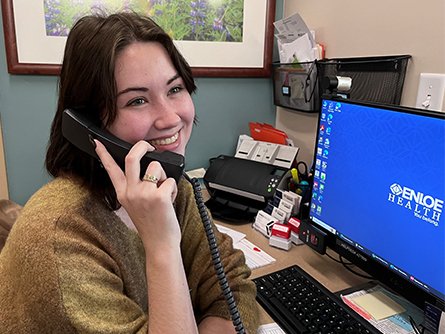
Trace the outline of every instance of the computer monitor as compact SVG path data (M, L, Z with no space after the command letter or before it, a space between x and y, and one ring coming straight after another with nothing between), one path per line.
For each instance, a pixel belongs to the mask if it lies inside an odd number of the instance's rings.
M309 214L312 224L328 234L327 242L329 247L423 309L426 301L444 310L445 278L445 114L425 110L332 98L322 99L314 159L314 180Z

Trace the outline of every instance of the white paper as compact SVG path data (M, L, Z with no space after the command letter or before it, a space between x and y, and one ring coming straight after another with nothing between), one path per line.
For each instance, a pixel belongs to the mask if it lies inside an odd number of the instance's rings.
M289 43L281 44L280 53L280 61L283 63L292 63L299 62L297 63L310 62L315 59L311 42L308 36L308 34L304 34L304 35L293 41Z
M219 224L215 224L218 230L222 233L224 233L228 235L232 238L233 242L234 245L240 241L245 238L245 234L234 230Z
M317 57L317 50L314 38L307 26L299 14L295 14L287 18L274 22L274 25L279 34L274 34L277 39L277 43L279 52L280 63L307 62L314 61Z
M262 325L258 328L257 333L258 334L286 334L279 326L277 323L272 323L268 324Z
M243 252L246 259L246 263L248 267L252 270L266 265L272 263L276 261L273 257L246 239L244 234L224 226L217 224L215 224L218 230L223 233L228 234L233 240L233 244L234 248L239 249Z
M276 261L275 259L263 250L258 247L246 239L242 239L242 240L233 246L236 248L242 250L246 258L246 263L251 270L262 267Z

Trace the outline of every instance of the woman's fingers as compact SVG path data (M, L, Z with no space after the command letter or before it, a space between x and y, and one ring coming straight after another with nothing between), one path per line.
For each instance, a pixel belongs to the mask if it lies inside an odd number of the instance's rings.
M169 178L165 180L159 188L160 189L163 191L165 191L168 193L170 193L172 203L175 199L177 194L177 186L176 182L173 178Z
M115 189L119 201L123 204L129 200L133 202L136 198L140 199L147 195L143 189L149 190L150 192L156 189L160 190L166 195L170 197L172 202L176 198L177 188L174 179L168 179L161 165L158 161L153 161L149 163L141 182L140 175L140 171L141 167L140 162L141 158L149 151L155 150L150 144L145 141L140 141L133 146L125 157L125 173L109 153L104 145L98 140L94 139L96 146L95 150L108 174ZM140 188L142 185L144 188Z
M140 183L141 167L140 162L142 158L146 153L154 150L154 147L149 144L148 142L144 141L140 141L135 144L131 148L125 158L125 174L127 178L128 185L134 185Z
M148 165L143 178L143 181L147 181L153 183L157 185L161 184L167 177L161 165L158 161L154 160ZM155 180L156 178L156 182L154 182Z
M120 167L117 164L113 158L102 143L96 139L93 140L96 145L95 150L103 166L107 172L117 193L121 193L125 189L126 183L126 178L124 173Z

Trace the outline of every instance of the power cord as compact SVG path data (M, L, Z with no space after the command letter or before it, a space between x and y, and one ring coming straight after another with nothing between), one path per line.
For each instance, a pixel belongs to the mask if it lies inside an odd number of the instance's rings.
M342 256L340 255L339 254L339 259L336 259L331 255L327 253L326 254L327 256L333 260L337 262L342 264L345 268L346 269L356 275L366 279L373 279L373 277L371 276L364 275L355 271L356 270L351 269L350 266L354 266L354 264L349 262L345 262Z
M234 298L226 277L220 255L216 239L213 231L213 227L202 197L201 187L199 181L195 178L190 179L186 173L183 173L185 179L190 182L193 188L196 202L206 234L214 267L221 289L226 300L235 330L240 334L245 334L245 330Z
M412 317L413 316L409 315L409 320L412 327L415 333L416 334L423 334L425 329L424 327L420 328L418 328L422 325L418 326L415 321Z

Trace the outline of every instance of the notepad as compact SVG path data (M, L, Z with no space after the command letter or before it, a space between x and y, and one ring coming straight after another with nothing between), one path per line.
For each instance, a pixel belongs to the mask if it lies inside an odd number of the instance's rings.
M405 311L405 309L388 296L381 291L375 291L370 293L355 297L351 299L353 302L362 308L368 313L376 320L380 320L401 313Z

